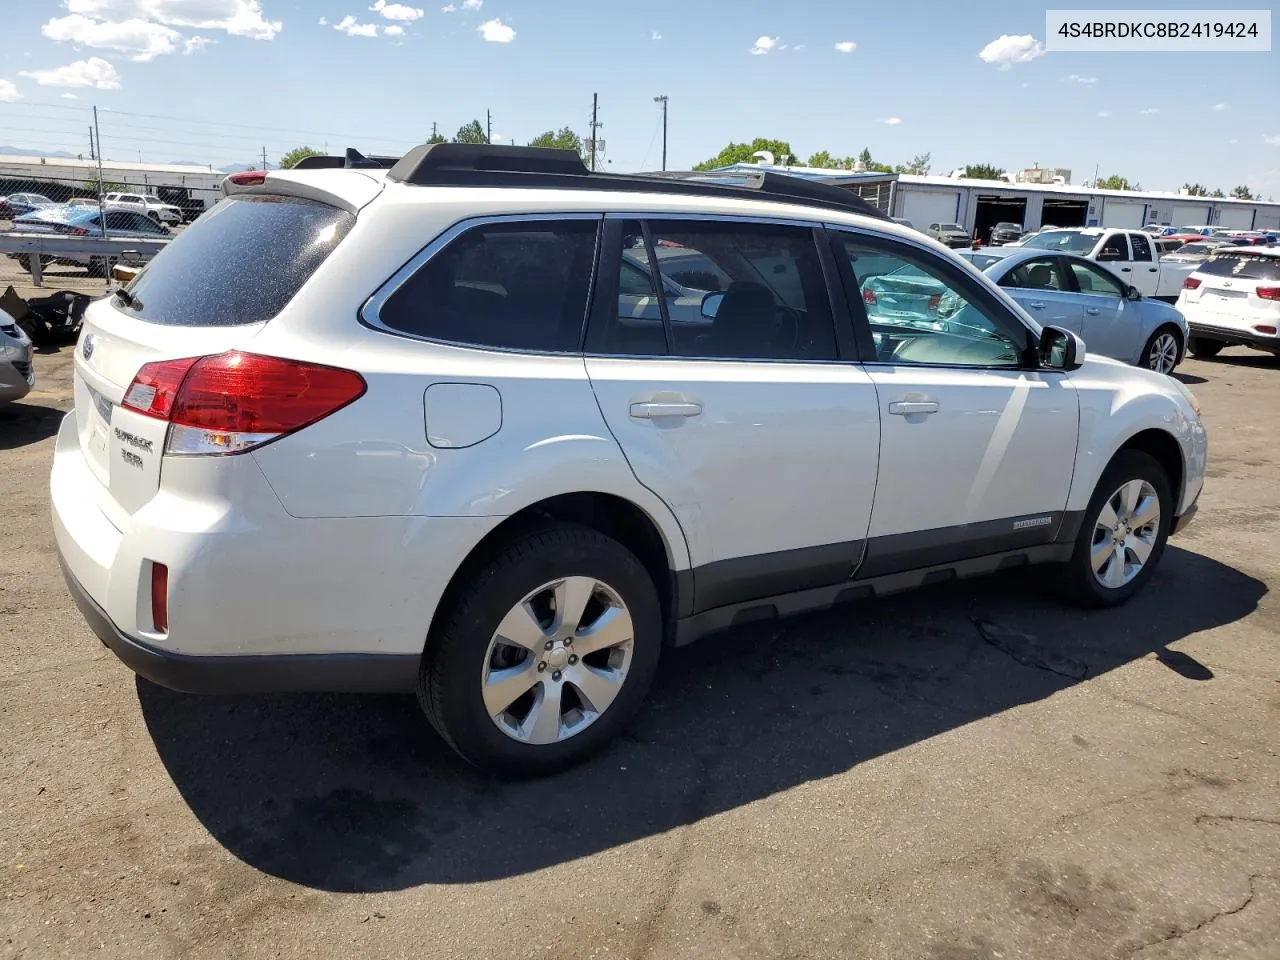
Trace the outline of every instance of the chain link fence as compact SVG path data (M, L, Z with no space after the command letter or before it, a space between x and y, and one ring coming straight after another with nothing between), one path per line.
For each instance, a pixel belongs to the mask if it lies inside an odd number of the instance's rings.
M172 225L189 223L213 205L222 194L212 186L189 187L155 183L153 178L143 175L105 175L100 186L98 180L63 176L12 176L0 171L0 221L12 221L18 217L51 206L66 205L92 207L106 204L108 194L128 194L132 198L144 198L146 205L158 208L152 219ZM177 208L168 211L160 207Z

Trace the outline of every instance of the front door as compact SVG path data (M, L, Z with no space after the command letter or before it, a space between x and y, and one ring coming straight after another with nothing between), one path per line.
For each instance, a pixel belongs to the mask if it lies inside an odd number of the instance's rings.
M1159 255L1148 235L1140 232L1131 232L1129 236L1132 260L1130 274L1121 274L1122 280L1127 276L1127 283L1137 288L1143 296L1150 297L1156 296L1159 278Z
M1005 269L1003 274L996 272L1003 267L1003 262L991 271L1000 286L1042 326L1058 326L1082 335L1084 314L1078 297L1071 292L1073 288L1062 258L1052 254L1020 262Z
M1065 375L1025 368L1032 337L1022 321L989 291L931 251L884 238L844 231L837 233L836 245L847 282L864 353L875 358L864 365L877 389L882 421L879 476L865 559L858 576L870 577L1048 543L1057 534L1069 492L1078 432L1078 396ZM876 291L886 285L883 277L871 274L864 265L883 263L886 253L898 259L897 273L931 276L938 296L918 301L913 313L902 303L887 311Z
M838 345L822 256L812 227L735 220L651 219L645 223L609 218L588 339L586 367L605 419L639 481L667 502L684 530L693 564L695 608L701 610L848 580L862 556L875 488L880 427L875 386ZM701 322L684 321L672 313L670 299L656 296L661 281L675 283L689 298L713 293ZM648 277L662 322L634 315L636 268L656 266L662 277ZM684 270L690 262L710 260L716 269Z
M1089 352L1131 362L1135 359L1138 350L1142 345L1137 342L1140 334L1140 318L1127 297L1124 283L1113 274L1089 261L1079 258L1070 258L1069 263L1071 278L1081 295L1079 299L1084 303L1084 326L1080 332Z

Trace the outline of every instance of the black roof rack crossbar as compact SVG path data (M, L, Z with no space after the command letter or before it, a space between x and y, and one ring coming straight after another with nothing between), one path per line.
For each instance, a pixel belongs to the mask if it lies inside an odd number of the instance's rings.
M438 143L417 145L401 158L365 157L350 147L344 156L312 157L302 160L292 169L361 168L385 168L390 180L421 186L519 187L553 189L603 190L766 200L847 211L886 220L889 216L848 189L767 170L726 171L656 176L591 173L577 153L573 150L481 144Z

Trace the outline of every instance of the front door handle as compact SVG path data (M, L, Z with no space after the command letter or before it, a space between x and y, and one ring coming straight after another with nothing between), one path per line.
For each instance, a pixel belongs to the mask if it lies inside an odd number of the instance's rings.
M1091 316L1095 316L1100 314L1100 310L1101 309L1097 308L1090 307L1085 309L1085 313Z
M1130 272L1132 268L1126 267L1122 268L1120 268L1120 272Z
M888 406L888 413L895 415L930 414L938 412L939 408L938 402L934 401L913 400L909 401L891 401Z
M1027 306L1031 309L1040 310L1045 308L1045 303L1037 301L1028 303Z
M1158 268L1154 267L1150 267L1148 271L1153 273L1157 272Z
M640 419L657 419L671 417L694 417L700 415L702 411L701 403L690 402L649 401L651 402L638 402L630 404L630 417Z

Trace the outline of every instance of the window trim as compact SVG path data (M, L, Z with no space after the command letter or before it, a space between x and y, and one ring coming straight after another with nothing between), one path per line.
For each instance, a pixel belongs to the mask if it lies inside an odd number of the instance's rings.
M439 234L400 267L368 297L357 311L357 320L361 325L379 332L411 341L489 352L537 356L578 356L582 354L584 336L595 293L596 279L599 275L603 216L598 212L571 211L530 214L505 214L471 217L456 222ZM381 312L391 298L437 255L465 233L473 229L500 224L548 222L549 221L595 221L597 226L592 257L592 276L589 280L585 307L576 347L570 350L554 351L480 344L418 335L395 329L381 320Z
M1037 357L1038 334L1023 318L1014 301L983 273L983 281L973 279L965 270L922 243L871 229L828 222L826 227L845 293L863 365L869 367L907 367L925 369L947 369L977 371L1035 371L1043 373L1059 373L1063 371L1047 371L1039 365ZM861 297L853 294L859 287L843 246L844 236L851 236L884 246L892 256L894 248L906 248L936 263L952 287L971 302L980 303L987 310L1009 318L1025 333L1027 340L1018 365L981 365L957 363L896 363L878 358L870 324ZM998 292L993 294L982 281L993 284ZM1002 300L1006 296L1016 305L1012 308Z
M845 365L859 362L858 344L854 338L843 290L835 273L824 225L820 220L744 214L701 213L696 211L606 211L597 260L597 274L583 354L590 358L683 362L815 365ZM827 359L789 359L675 355L671 352L670 331L665 302L663 307L664 331L668 338L668 352L664 354L621 354L604 350L611 309L616 317L619 262L621 258L621 225L630 219L640 222L648 243L650 221L687 221L782 226L808 229L818 257L830 312L837 357ZM661 285L665 279L660 269L653 270ZM658 259L651 253L651 263L656 264Z
M1151 237L1139 231L1130 231L1126 235L1129 244L1130 256L1130 262L1145 264L1155 263L1158 258L1158 254L1153 245ZM1138 257L1138 242L1139 238L1146 242L1148 255L1145 260Z
M1125 299L1127 285L1104 266L1086 257L1074 258L1064 256L1073 294L1089 296L1096 296L1106 299ZM1097 293L1092 290L1085 291L1080 288L1076 274L1073 268L1078 262L1083 269L1100 272L1105 275L1103 279L1109 279L1120 285L1122 292L1114 297L1106 293Z

